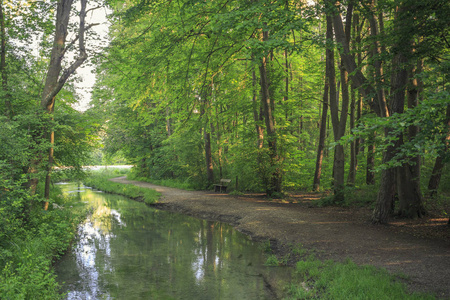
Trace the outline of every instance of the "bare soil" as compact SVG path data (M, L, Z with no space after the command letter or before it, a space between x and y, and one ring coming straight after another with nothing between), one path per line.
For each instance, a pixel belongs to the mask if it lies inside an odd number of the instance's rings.
M287 200L280 201L267 199L262 195L255 194L236 196L205 191L187 191L173 188L158 186L149 183L127 180L123 177L111 179L116 182L126 183L157 190L163 195L156 207L193 216L199 218L228 223L257 241L270 241L276 254L281 256L300 243L305 249L312 250L321 259L331 259L337 261L343 261L348 258L360 265L366 264L384 268L393 274L406 274L406 283L411 291L430 292L443 299L450 299L450 227L447 223L448 219L428 217L418 220L394 220L388 225L372 225L370 221L371 211L367 208L317 207L310 204L322 195L308 194L293 195ZM294 265L295 258L288 262Z

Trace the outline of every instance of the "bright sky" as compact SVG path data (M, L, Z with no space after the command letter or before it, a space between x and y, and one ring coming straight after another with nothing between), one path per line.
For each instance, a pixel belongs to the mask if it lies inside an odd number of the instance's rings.
M101 39L100 41L95 41L89 40L89 37L86 38L86 48L90 57L94 54L88 50L93 49L97 49L100 47L106 47L108 43L107 37L108 35L108 29L110 25L105 16L111 12L107 9L103 7L89 12L86 18L86 25L94 23L98 23L101 25L94 26L89 30L97 32ZM91 99L92 88L95 82L95 73L93 75L94 67L89 65L85 62L83 66L78 69L76 73L81 80L75 84L76 89L81 99L74 107L76 109L80 111L85 111L89 106L89 102Z

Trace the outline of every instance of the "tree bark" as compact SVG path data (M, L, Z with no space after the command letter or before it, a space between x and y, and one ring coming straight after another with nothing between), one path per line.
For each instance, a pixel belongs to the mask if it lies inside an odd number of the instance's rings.
M205 152L206 167L207 173L207 185L209 186L213 184L214 182L214 176L212 158L211 146L211 142L210 133L208 133L205 127L204 132Z
M420 187L420 156L417 155L411 159L411 163L405 163L398 172L398 176L397 181L398 181L399 205L399 215L403 217L412 218L422 217L425 213L423 205L422 193ZM419 94L418 79L414 77L421 72L421 63L419 63L417 68L411 68L409 75L409 82L407 90L408 108L412 109L418 105ZM408 138L411 140L415 138L419 130L418 126L412 125L408 127Z
M382 171L380 182L380 186L376 201L374 210L372 214L372 222L376 224L382 224L386 223L389 217L393 211L392 209L395 198L395 189L396 175L395 168L390 168ZM385 152L383 156L383 163L387 163L394 157L395 153L395 146L388 146L388 148Z
M11 95L9 94L8 85L7 67L6 58L6 37L5 20L5 16L3 6L3 1L0 1L0 32L1 38L0 36L1 41L0 54L0 70L2 81L2 87L5 106L5 115L8 119L12 119L13 112L11 100Z
M444 159L445 155L449 152L450 146L450 104L448 104L446 110L446 117L444 123L447 127L447 131L446 135L442 139L442 144L444 145L443 149L439 152L437 157L436 157L432 173L429 179L428 186L428 191L431 197L435 197L440 184L443 169L445 165Z
M277 138L275 130L275 121L273 113L274 106L274 102L270 95L269 88L269 84L267 68L267 64L269 60L269 55L267 55L262 57L259 68L260 74L260 78L261 92L264 111L264 114L269 152L270 179L266 188L266 192L270 197L276 193L281 193L282 179L279 163L279 157L277 147ZM263 34L263 40L264 42L268 40L268 32L264 31Z
M330 89L330 110L332 121L334 136L334 140L336 143L345 135L348 111L349 101L348 78L348 74L342 59L340 70L340 80L342 92L342 99L341 112L339 117L339 104L337 100L337 94L333 96L334 91L332 91L333 87L332 88L334 77L334 55L332 52L330 58L333 65L330 69L329 75ZM334 199L335 202L343 202L344 198L344 189L345 167L344 146L339 144L338 143L335 147L335 154L333 168L333 184L335 196ZM349 50L349 42L351 30L351 24L353 5L350 3L347 10L345 31L344 34L344 39L345 45ZM329 15L327 18L327 30L333 27L332 19ZM336 30L335 33L337 35Z
M342 47L341 57L345 66L352 76L352 81L355 86L360 88L361 92L377 115L381 117L388 117L394 113L403 113L405 97L405 89L408 78L405 65L412 64L403 53L409 53L411 49L411 45L402 45L402 53L397 53L393 61L393 75L391 81L391 86L392 112L390 112L382 93L369 84L361 71L356 68L356 63L350 53L343 27L343 23L340 14L335 14L333 18L334 28L337 41ZM392 210L392 202L395 196L395 182L402 184L397 187L400 197L405 201L412 203L421 202L420 189L416 184L408 172L407 167L395 170L393 168L382 171L381 178L381 183L372 219L374 223L386 223ZM401 144L401 138L393 146L389 146L383 156L383 163L387 163L394 158L397 150ZM371 26L371 33L375 40L377 40L378 24L373 13L368 15ZM376 61L374 65L377 77L382 77L381 61ZM409 200L403 196L408 194L403 190L409 188L414 189L413 198ZM405 7L400 7L397 13L402 13L406 12ZM388 135L392 134L392 130L387 129L385 134ZM368 98L375 94L377 101ZM397 26L407 26L403 24L397 24ZM413 208L420 206L412 204ZM407 213L413 217L414 214ZM397 181L395 176L399 176ZM374 48L378 49L377 44Z
M258 150L263 148L264 136L264 131L262 126L260 125L263 123L264 119L262 102L258 101L258 94L256 88L257 81L256 76L255 70L253 70L252 73L252 78L253 94L252 98L253 108L253 114L255 123L255 127L257 136L257 146Z
M372 55L374 61L373 65L375 73L375 83L377 95L378 105L380 109L380 117L388 117L389 113L387 105L385 88L384 87L384 73L382 63L380 56L381 52L381 47L378 40L379 34L378 23L375 14L371 13L369 17L370 30L373 42ZM372 12L376 3L376 0L372 0L371 4ZM381 18L380 22L383 24Z
M450 145L450 103L446 110L446 118L445 122L448 128L447 135L443 139L444 149L438 155L435 160L435 161L432 173L429 179L428 186L428 190L431 197L435 197L440 184L441 177L442 175L442 171L445 165L444 161L444 157L446 153L448 153Z
M355 15L354 23L356 28L356 41L357 49L354 49L358 52L356 56L358 65L361 66L363 61L362 56L362 50L360 46L359 46L361 42L361 32L365 22L364 19L359 25L359 13ZM356 117L358 121L362 119L361 118L363 114L363 97L361 93L357 90L358 97L357 104ZM362 139L358 138L355 143L356 153L356 157L360 152L364 153L364 146L361 146L363 143ZM355 88L353 85L351 86Z
M401 195L404 196L408 194L403 191L404 186L409 178L404 172L403 168L390 168L382 171L381 176L381 183L374 211L372 217L372 221L375 223L387 223L389 217L392 212L393 202L395 198L396 191L393 184L396 183L397 189L401 191ZM393 58L393 74L391 78L391 108L392 112L390 114L398 113L399 114L403 113L404 109L405 95L405 90L408 77L406 68L405 67L407 60L403 54L399 53ZM395 157L397 150L403 142L402 137L399 137L395 144L387 147L383 157L383 164L390 162ZM393 134L393 130L388 128L385 131L385 135L389 136Z
M85 25L85 20L87 0L81 0L80 21L77 38L79 47L79 55L71 65L62 72L62 60L67 49L65 44L66 40L70 16L73 0L60 0L57 5L56 18L56 27L54 39L49 66L47 70L47 74L41 100L41 108L45 110L48 114L53 114L55 101L56 96L63 87L68 79L87 58L87 54L85 48L84 36L86 28ZM50 189L51 171L54 159L53 156L54 133L52 130L49 137L51 145L48 154L48 158L47 171L44 196L47 200L43 209L47 210Z
M369 138L368 143L366 166L366 184L369 185L374 185L375 183L375 177L374 168L375 162L374 164L375 158L375 146L374 142L375 138L375 133L372 133L372 136Z
M212 158L211 143L211 134L209 131L208 127L211 127L209 119L206 113L210 108L208 98L205 93L202 101L201 108L201 113L200 115L202 119L203 126L202 126L204 145L204 150L206 167L207 183L207 187L211 186L214 182L213 162Z
M379 103L381 101L374 101L373 95L377 95L377 93L373 86L369 84L366 78L361 71L357 66L353 56L351 55L344 28L341 15L338 13L333 16L333 24L335 35L336 41L341 45L342 49L340 54L343 64L350 75L350 78L354 86L359 89L363 97L367 100L370 107L378 116L382 116L381 109Z
M347 185L352 186L354 186L356 177L357 167L357 157L356 140L352 140L350 144L350 162L349 171L347 179ZM352 131L355 126L355 107L356 103L355 98L355 92L352 88L351 93L350 118L350 131Z
M329 77L326 75L324 79L324 88L322 104L322 114L320 126L320 131L316 162L315 175L314 174L313 189L315 191L320 191L320 183L322 167L322 164L324 153L326 135L326 131L328 108L328 103L329 81ZM329 60L328 62L330 56L328 52L332 50L326 48L326 65L325 74L329 74ZM327 40L332 38L333 33L332 32L332 27L330 31L327 26L327 31L326 36Z
M359 139L351 140L350 147L350 162L349 171L347 179L347 185L354 186L355 184L356 177L358 165L357 157L359 144ZM351 90L350 95L351 99L350 110L350 132L355 128L356 118L356 109L357 111L356 104L357 106L356 97L356 90L351 85ZM353 33L355 37L351 46L352 50L358 52L355 46L356 39L358 39L359 17L357 13L353 15L352 27ZM360 63L358 60L358 66Z

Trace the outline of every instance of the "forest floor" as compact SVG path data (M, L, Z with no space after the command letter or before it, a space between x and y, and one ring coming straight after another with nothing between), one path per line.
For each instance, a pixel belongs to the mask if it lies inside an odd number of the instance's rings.
M269 200L261 194L254 194L235 196L207 191L189 191L154 185L149 183L129 180L121 177L111 180L119 182L155 189L163 195L156 206L162 209L181 213L208 220L227 222L256 241L270 241L275 253L280 256L288 254L292 247L301 244L305 249L313 251L317 258L343 261L348 258L360 265L372 265L384 268L393 274L403 274L407 277L401 276L411 291L430 292L443 299L450 299L450 228L447 224L448 219L428 217L418 220L392 220L389 225L372 225L370 221L371 210L367 208L319 207L312 205L312 201L317 201L321 195L308 193L293 195L286 200ZM299 259L291 256L287 264L293 264Z

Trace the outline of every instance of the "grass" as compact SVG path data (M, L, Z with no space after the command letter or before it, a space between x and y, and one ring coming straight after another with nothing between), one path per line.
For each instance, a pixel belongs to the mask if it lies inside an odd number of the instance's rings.
M192 184L185 180L169 179L159 179L159 180L143 177L135 176L135 175L131 173L132 174L128 174L127 179L145 182L148 182L157 185L175 188L186 190L196 190L196 189Z
M288 299L333 299L333 300L346 299L436 299L433 295L427 294L409 293L403 281L407 277L398 275L390 275L387 270L368 265L360 266L357 265L349 259L342 263L329 260L324 262L316 258L314 254L308 254L310 251L303 249L300 244L290 250L294 256L299 254L303 256L295 265L296 280L288 288ZM267 266L273 266L280 265L280 261L273 255L270 255L266 263Z
M300 276L301 280L300 284L291 286L290 291L291 299L332 299L336 300L341 299L435 299L433 295L415 294L408 293L404 284L396 280L396 278L383 269L376 268L372 266L359 266L349 260L343 263L338 263L331 261L322 262L312 257L310 257L305 260L297 262L296 271Z
M109 171L95 171L90 173L92 174L83 180L83 184L101 190L105 192L117 194L121 195L137 200L142 201L147 204L152 204L157 202L161 194L152 189L144 188L135 186L130 184L126 184L116 183L109 180L114 177L126 174L124 173L116 173L119 171Z
M268 267L286 266L291 259L296 261L293 278L286 289L287 293L286 299L328 299L332 300L363 299L387 299L435 299L434 295L421 293L409 293L404 282L408 280L407 276L403 274L397 274L393 275L389 274L387 270L368 265L358 266L349 259L343 262L335 262L331 260L322 261L315 257L315 250L309 250L304 248L302 244L292 245L289 246L289 251L280 257L274 254L269 241L266 241L260 244L260 249L264 251L267 257L266 261L264 265Z

